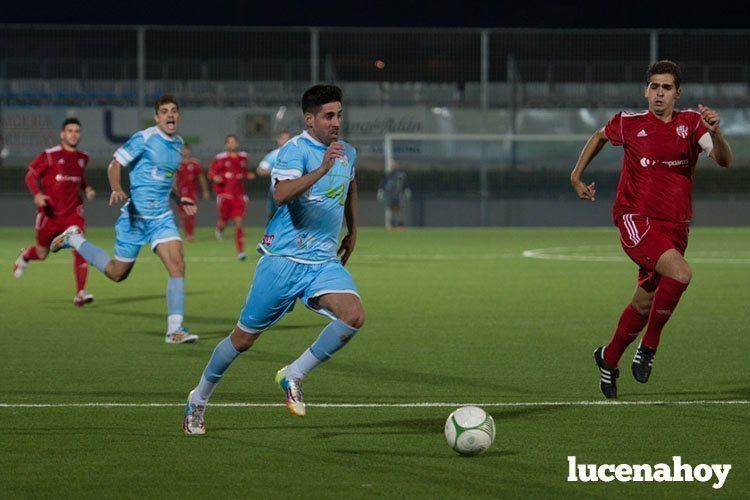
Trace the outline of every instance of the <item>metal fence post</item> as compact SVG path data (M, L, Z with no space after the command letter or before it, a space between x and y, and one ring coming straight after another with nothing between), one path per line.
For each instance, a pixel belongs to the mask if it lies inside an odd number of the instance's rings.
M486 131L487 119L487 113L489 106L489 34L487 30L482 30L480 37L480 104L483 114L482 119L483 131ZM480 226L488 226L489 179L486 157L486 143L482 142L481 146L480 171Z
M320 60L319 49L319 28L310 28L310 77L311 85L316 85L319 81Z
M487 30L481 30L480 47L480 106L482 110L487 110L489 106L489 34Z
M657 31L651 31L649 35L649 41L650 39L649 48L649 60L652 64L658 61L659 55L659 50L658 46L659 40L658 36L659 36Z
M137 52L137 103L138 127L140 128L143 116L145 105L145 93L146 65L146 39L145 34L146 30L145 26L136 26Z

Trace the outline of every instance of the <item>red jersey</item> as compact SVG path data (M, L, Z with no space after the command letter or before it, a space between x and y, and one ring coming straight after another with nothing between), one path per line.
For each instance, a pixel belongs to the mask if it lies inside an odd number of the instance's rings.
M708 132L702 122L700 113L692 110L674 110L671 122L665 123L650 111L635 113L617 113L606 125L605 132L612 145L624 147L623 167L613 208L613 216L616 221L624 214L640 214L660 220L675 222L689 222L692 216L692 189L695 167L702 148L698 141Z
M29 165L25 181L31 193L35 195L40 192L50 197L47 207L39 207L38 211L43 212L50 216L63 216L71 214L77 211L80 213L83 202L81 193L87 186L84 174L89 158L86 153L79 151L69 151L58 145L39 154Z
M216 194L231 197L245 197L244 180L248 174L249 163L247 153L241 152L234 154L224 152L217 155L211 165L210 170L210 176L213 182L214 177L218 176L223 179L223 183L214 183Z
M183 197L189 197L194 200L197 200L198 194L198 190L199 178L202 174L202 169L200 164L196 158L190 158L186 161L182 161L177 172L177 186L179 195Z

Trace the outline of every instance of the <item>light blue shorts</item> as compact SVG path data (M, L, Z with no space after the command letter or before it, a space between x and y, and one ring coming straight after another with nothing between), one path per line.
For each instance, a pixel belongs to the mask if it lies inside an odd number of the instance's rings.
M295 262L284 257L263 255L256 266L252 284L237 324L240 329L249 333L260 333L278 321L293 308L296 298L312 310L333 319L337 319L333 313L318 306L316 298L329 293L347 293L359 296L352 277L338 259L318 264L306 264Z
M150 244L153 251L161 243L174 240L181 240L180 234L176 226L173 213L164 216L156 219L149 219L132 217L124 211L117 220L115 226L116 239L114 250L115 259L124 262L135 262L142 245Z

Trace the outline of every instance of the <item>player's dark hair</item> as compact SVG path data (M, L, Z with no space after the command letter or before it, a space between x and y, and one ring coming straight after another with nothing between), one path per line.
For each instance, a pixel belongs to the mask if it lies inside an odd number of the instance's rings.
M62 123L61 130L64 130L66 126L72 124L76 125L81 126L81 124L78 118L74 117L70 117L65 119Z
M677 64L669 60L661 60L650 65L647 70L646 75L646 82L649 83L651 76L658 74L669 74L673 75L676 90L680 88L681 78L681 70Z
M238 136L235 134L227 134L225 138L225 144L230 138L234 138L235 140L239 142Z
M179 104L175 96L171 94L164 94L157 99L154 105L155 114L156 112L157 114L160 107L166 104L173 104L179 109Z
M316 114L323 105L333 102L342 102L342 91L338 86L321 84L322 85L315 85L304 92L301 103L303 113L309 113Z

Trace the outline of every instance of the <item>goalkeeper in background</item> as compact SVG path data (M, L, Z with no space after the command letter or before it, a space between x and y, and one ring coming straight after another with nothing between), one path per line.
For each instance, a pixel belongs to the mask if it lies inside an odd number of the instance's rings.
M411 198L411 191L408 185L407 173L400 169L398 162L392 161L390 165L390 169L380 184L377 195L377 199L384 202L390 213L386 215L386 226L389 231L396 229L401 230L405 230L406 204Z

